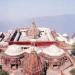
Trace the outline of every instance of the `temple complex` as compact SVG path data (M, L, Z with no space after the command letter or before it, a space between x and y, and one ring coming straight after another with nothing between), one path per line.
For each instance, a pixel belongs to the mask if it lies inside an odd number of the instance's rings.
M70 51L71 53L71 48L73 43L74 43L73 39L69 39L68 35L66 34L62 35L58 33L54 30L48 29L50 28L41 27L37 26L35 22L32 22L32 25L30 27L24 28L17 28L13 30L9 30L8 32L4 33L1 32L0 35L0 66L1 66L3 70L7 71L9 74L10 75L66 75L66 72L65 71L75 66L75 62L73 58L69 52ZM69 71L68 70L68 75L70 75Z

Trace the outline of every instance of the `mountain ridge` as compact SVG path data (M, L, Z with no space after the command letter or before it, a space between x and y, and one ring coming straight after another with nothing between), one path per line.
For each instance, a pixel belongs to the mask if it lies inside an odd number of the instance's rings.
M38 17L29 19L25 19L12 21L0 21L0 31L7 31L8 29L12 29L17 27L21 27L29 25L33 22L31 21L35 21L38 26L41 26L50 28L54 29L58 32L61 33L65 33L65 32L69 34L71 34L75 32L74 28L75 26L75 15L74 14L72 15L66 15L52 16Z

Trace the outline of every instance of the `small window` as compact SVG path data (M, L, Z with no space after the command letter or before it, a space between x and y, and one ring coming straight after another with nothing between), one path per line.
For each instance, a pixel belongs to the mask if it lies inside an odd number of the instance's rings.
M28 49L30 47L21 47L21 49Z

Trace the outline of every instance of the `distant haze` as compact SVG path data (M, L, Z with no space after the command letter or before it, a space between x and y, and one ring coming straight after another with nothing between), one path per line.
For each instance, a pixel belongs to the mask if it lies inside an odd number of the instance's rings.
M21 27L26 25L30 25L33 20L34 19L39 26L49 27L55 29L57 32L62 33L66 33L71 34L75 32L75 20L74 22L75 18L75 0L0 0L0 31L8 31L6 30L18 27Z
M75 31L75 15L62 15L60 16L49 16L43 17L39 17L32 19L34 18L29 19L25 19L13 21L4 21L2 22L1 20L0 25L0 31L4 31L3 32L8 30L9 29L13 29L18 27L22 27L26 26L24 27L28 26L26 27L30 26L33 21L35 21L36 25L42 27L47 27L55 30L60 33L64 33L73 34Z

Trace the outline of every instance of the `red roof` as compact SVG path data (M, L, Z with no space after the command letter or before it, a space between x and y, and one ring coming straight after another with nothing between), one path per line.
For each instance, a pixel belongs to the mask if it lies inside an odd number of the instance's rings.
M58 42L54 41L39 41L35 42L27 41L22 42L16 41L17 42L13 41L9 41L9 43L8 41L9 45L15 44L22 45L29 45L42 46L49 46L53 44L59 45L58 44Z

